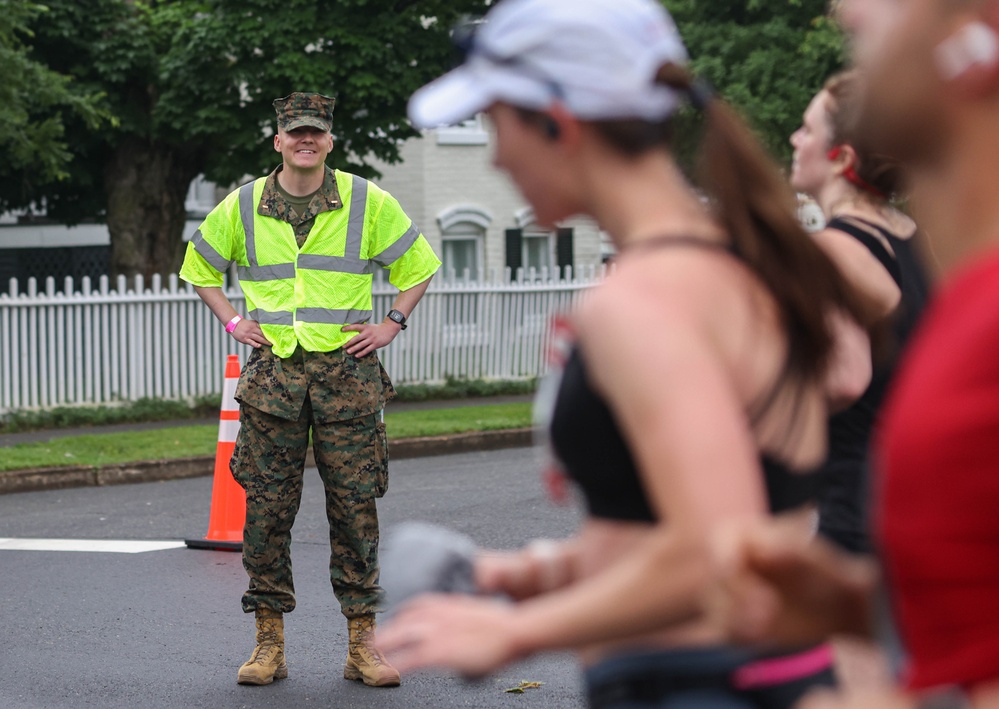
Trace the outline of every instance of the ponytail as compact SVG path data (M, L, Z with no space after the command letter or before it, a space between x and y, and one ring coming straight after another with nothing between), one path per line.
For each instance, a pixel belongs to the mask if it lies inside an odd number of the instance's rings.
M786 181L745 124L723 101L713 96L682 67L667 63L658 72L656 81L686 94L705 115L706 126L698 161L697 180L712 200L719 220L730 236L735 250L772 293L781 311L789 343L788 367L807 380L824 375L833 345L833 336L827 324L829 305L837 306L863 323L864 314L860 302L834 265L807 234L796 216L796 199Z

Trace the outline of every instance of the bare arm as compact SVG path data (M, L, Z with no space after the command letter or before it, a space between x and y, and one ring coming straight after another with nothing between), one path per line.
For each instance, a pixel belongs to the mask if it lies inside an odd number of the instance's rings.
M828 229L820 232L814 236L815 240L862 299L871 321L862 324L869 326L888 316L898 307L901 297L901 291L889 273L868 248L854 238L843 232L833 229Z
M892 314L901 302L901 291L882 263L861 243L849 235L836 229L826 229L814 236L816 242L833 262L863 303L868 321L859 324L867 329ZM839 312L830 315L834 344L827 380L827 391L830 408L834 411L845 409L860 397L869 385L873 370L869 338L858 325Z
M386 317L379 324L368 324L350 325L343 327L344 332L355 331L359 334L352 338L346 348L346 352L357 357L363 357L377 349L387 346L401 332L402 326ZM431 281L432 277L406 290L399 292L393 303L393 309L400 310L408 319L424 295Z
M471 598L429 597L410 604L385 631L380 639L398 667L445 666L470 675L483 674L520 657L546 650L579 647L602 641L626 637L693 618L701 613L701 595L716 573L708 546L712 530L727 519L752 519L765 515L766 505L756 451L741 402L710 338L681 314L663 316L669 300L650 303L631 290L581 314L582 321L600 323L582 343L590 374L618 417L642 475L650 503L662 523L603 572L509 607Z
M195 291L216 317L224 325L228 324L238 314L220 287L201 287L195 286ZM239 342L258 348L262 346L271 346L270 342L264 335L256 321L243 318L236 326L231 335Z

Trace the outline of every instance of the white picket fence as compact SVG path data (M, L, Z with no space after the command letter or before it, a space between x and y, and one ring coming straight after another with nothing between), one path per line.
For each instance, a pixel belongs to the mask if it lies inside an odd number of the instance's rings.
M238 354L244 363L249 349L230 338L191 287L171 274L164 284L158 275L147 285L140 276L130 283L122 276L113 284L103 276L95 286L86 278L78 285L67 277L60 291L51 277L40 292L34 279L29 280L26 294L19 294L18 282L12 278L8 293L0 295L0 415L17 410L131 401L142 398L181 399L221 392L227 354ZM552 315L569 310L579 293L603 277L597 268L563 279L544 273L493 274L485 283L465 283L453 278L436 278L418 307L407 330L379 354L395 383L439 383L448 379L524 379L543 375ZM396 291L389 285L375 284L374 312L380 316L389 310ZM245 300L238 286L226 292L233 305L245 315Z

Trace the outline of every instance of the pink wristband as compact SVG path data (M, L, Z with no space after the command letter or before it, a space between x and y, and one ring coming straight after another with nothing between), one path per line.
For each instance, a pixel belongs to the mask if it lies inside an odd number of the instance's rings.
M231 334L235 329L238 324L242 319L242 316L236 315L226 324L225 329L226 332Z

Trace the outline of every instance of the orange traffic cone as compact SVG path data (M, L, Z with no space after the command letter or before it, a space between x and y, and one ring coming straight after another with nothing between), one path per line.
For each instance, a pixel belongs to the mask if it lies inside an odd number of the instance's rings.
M234 397L240 373L240 363L237 355L228 355L226 364L224 388L221 405L220 419L208 533L204 539L184 540L189 548L242 551L242 536L245 518L245 492L232 476L229 467L240 425L239 418L239 406Z

